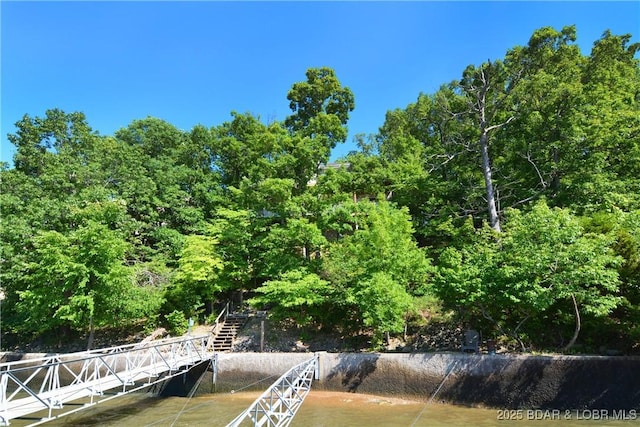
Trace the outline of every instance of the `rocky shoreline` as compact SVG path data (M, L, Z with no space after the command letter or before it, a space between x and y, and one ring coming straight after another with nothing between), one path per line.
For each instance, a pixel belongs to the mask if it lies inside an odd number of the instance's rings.
M310 352L322 351L337 352L355 352L370 351L370 336L364 334L360 336L342 336L339 332L333 331L311 330L300 327L290 322L276 322L264 317L252 315L245 326L241 329L234 341L233 350L237 352ZM444 322L432 322L404 337L391 337L385 344L383 352L426 353L456 351L460 350L460 342L463 332L461 325ZM138 343L142 341L169 337L164 327L145 333L143 324L133 328L129 327L108 328L97 332L92 349ZM3 338L3 349L8 353L69 353L87 350L87 336L78 336L62 340L54 344L41 338L20 346L12 345ZM193 335L206 335L211 331L212 325L196 325L187 333ZM623 352L618 349L602 347L596 350L598 355L622 356ZM521 354L519 348L498 345L496 349L497 353L514 354ZM640 347L631 355L640 355ZM264 335L261 327L264 321ZM585 355L593 354L585 351Z

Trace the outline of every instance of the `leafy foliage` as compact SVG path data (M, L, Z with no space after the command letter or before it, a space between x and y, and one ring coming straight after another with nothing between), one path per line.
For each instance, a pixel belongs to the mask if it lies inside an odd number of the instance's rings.
M186 132L154 116L136 120L108 137L93 131L81 112L46 111L43 117L22 116L9 140L17 147L13 168L0 168L0 278L8 300L3 306L3 333L17 343L39 335L87 332L108 324L147 321L147 329L163 319L178 332L186 316L208 317L217 303L248 293L254 306L268 308L273 316L320 328L336 328L345 334L368 334L377 349L386 333L397 333L431 306L452 310L459 320L530 348L629 343L625 350L640 349L640 232L640 97L639 45L630 43L632 36L604 33L587 56L578 47L575 27L536 29L526 46L515 46L502 57L464 67L458 80L444 84L432 94L421 93L408 106L389 111L377 134L354 136L358 149L334 164L327 164L332 149L347 138L349 114L355 109L354 95L329 67L313 68L286 93L292 113L282 121L265 122L253 114L233 112L229 121L209 127L198 125Z
M188 322L183 312L178 310L174 310L166 315L166 321L168 325L169 334L170 333L176 336L180 336L187 332L188 328Z
M362 328L368 328L374 331L374 343L379 344L384 332L398 332L402 330L405 316L411 307L412 295L420 295L427 291L431 267L424 253L413 240L410 218L406 210L394 208L391 204L381 201L375 203L364 201L351 205L349 233L330 243L318 262L310 265L317 273L298 268L284 273L276 280L269 281L255 291L260 294L249 302L253 305L274 307L274 314L279 317L291 317L302 323L315 323L324 328L337 326L345 331L357 332Z
M498 330L522 341L558 338L545 336L545 332L558 331L563 339L562 330L573 318L570 311L559 311L571 298L575 298L580 311L585 315L603 318L608 315L620 304L618 267L621 261L611 250L612 239L610 235L586 233L577 218L565 210L548 208L544 202L539 202L527 214L515 209L508 211L504 232L500 236L483 229L474 233L474 243L460 248L446 248L441 255L436 288L449 307L464 308L470 319L487 319Z
M223 290L218 279L219 274L223 267L223 262L216 252L217 242L214 238L208 235L190 235L185 237L184 245L180 255L178 266L173 277L173 285L167 289L167 300L165 306L179 310L187 315L192 316L200 309L203 302L211 302L215 300L215 295Z
M289 270L282 274L279 279L266 282L263 286L256 289L257 295L249 303L257 307L272 306L272 315L277 319L292 318L300 325L306 325L324 318L322 311L329 304L333 290L327 281L322 279L316 274L310 273L304 269Z
M40 333L52 329L64 330L70 328L86 330L131 318L131 311L137 316L145 312L138 307L145 307L148 314L158 309L152 303L154 296L135 288L132 278L132 270L123 264L127 243L118 233L90 219L67 235L54 231L42 231L33 240L34 248L29 261L24 265L18 294L20 299L16 310L26 313L25 320L20 326L23 332Z

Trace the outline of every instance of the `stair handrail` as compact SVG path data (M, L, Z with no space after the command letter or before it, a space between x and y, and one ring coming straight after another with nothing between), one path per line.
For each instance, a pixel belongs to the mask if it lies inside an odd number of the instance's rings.
M230 303L228 301L225 306L215 320L212 328L209 334L211 344L213 341L213 339L219 332L220 327L224 324L228 316L229 312Z

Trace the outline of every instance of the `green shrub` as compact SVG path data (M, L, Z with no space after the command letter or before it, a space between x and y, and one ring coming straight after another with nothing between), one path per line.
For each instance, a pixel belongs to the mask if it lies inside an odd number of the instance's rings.
M185 314L181 311L175 310L165 316L167 324L167 328L170 334L177 336L184 335L187 331L187 320Z

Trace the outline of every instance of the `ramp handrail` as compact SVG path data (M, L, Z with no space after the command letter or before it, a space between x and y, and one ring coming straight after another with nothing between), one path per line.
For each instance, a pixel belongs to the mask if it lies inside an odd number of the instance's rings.
M71 353L63 353L47 354L40 357L34 357L32 358L0 363L0 373L8 369L17 369L21 366L25 365L27 366L32 365L37 362L45 362L49 360L53 357L59 357L65 360L63 362L79 361L107 354L114 354L134 350L140 350L165 346L169 344L178 343L186 341L199 341L207 338L207 335L201 335L186 338L180 337L165 338L142 343L126 344L126 345L103 348Z
M237 427L243 425L264 426L288 426L310 390L312 378L318 379L318 356L293 367L272 384L270 388L255 400L250 407L228 424L227 427Z
M213 357L213 352L207 349L208 335L190 337L174 338L66 354L58 354L0 364L0 426L9 425L9 420L42 411L48 412L39 423L51 419L54 415L53 411L61 410L66 403L90 396L89 406L95 404L94 396L102 396L105 391L121 387L119 394L128 393L168 379L185 371L195 364ZM77 409L61 413L56 412L56 417L77 411Z

